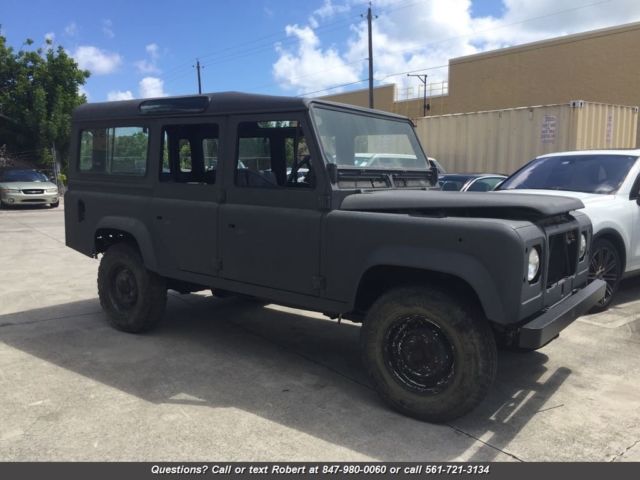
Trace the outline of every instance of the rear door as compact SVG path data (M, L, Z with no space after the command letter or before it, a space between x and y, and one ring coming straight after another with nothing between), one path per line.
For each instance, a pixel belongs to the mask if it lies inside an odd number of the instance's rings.
M222 152L220 140L224 127L224 118L199 119L165 122L162 126L160 156L156 161L160 164L159 178L153 200L153 221L159 248L158 261L165 272L177 270L213 276L218 272L218 252L217 229L219 207L218 198L220 187L218 159Z

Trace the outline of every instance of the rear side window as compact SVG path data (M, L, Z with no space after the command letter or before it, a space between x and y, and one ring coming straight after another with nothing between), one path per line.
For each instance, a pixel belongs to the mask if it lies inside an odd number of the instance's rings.
M146 172L149 138L148 129L143 127L114 127L108 128L85 129L81 131L79 167L81 172L119 175L144 176Z
M219 135L218 125L213 123L206 124L190 124L168 125L163 128L162 165L160 176L160 181L201 184L214 184L216 180L216 175L218 159Z

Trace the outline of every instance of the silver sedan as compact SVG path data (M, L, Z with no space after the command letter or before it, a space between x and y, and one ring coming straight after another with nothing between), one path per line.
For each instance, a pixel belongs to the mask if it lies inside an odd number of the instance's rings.
M0 173L0 208L9 205L48 205L53 208L59 207L59 194L57 186L48 180L47 176L34 170L22 170L12 169Z

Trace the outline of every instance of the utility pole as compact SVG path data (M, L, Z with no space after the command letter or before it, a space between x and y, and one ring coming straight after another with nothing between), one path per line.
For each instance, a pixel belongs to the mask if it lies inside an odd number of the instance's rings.
M430 106L427 102L427 92L426 94L427 86L427 79L428 75L426 74L407 74L408 77L417 77L422 82L424 87L423 92L423 116L426 116L427 112L430 108Z
M203 68L205 67L200 65L199 59L197 59L195 67L197 72L198 89L198 93L201 94L202 93L201 82L201 68Z
M372 37L372 20L378 16L372 16L371 2L369 2L369 5L366 18L368 23L368 34L369 74L369 108L374 108L373 85L373 60Z

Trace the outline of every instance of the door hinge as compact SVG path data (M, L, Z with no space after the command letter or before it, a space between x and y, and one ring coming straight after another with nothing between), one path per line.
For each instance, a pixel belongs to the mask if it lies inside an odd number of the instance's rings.
M326 282L325 277L321 276L312 276L312 282L313 290L318 291L320 292L325 290L326 286Z

